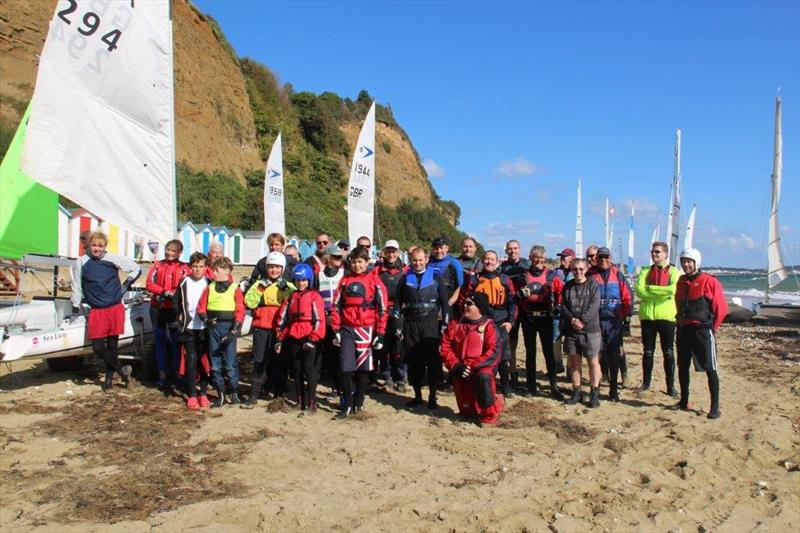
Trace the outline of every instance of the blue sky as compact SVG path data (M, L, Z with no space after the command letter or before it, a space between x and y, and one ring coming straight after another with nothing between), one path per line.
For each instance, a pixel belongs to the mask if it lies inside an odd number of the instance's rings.
M772 151L774 100L779 86L783 101L784 179L780 212L786 263L800 263L800 2L281 2L194 0L200 9L216 18L238 54L260 60L298 91L330 91L353 98L365 88L382 104L388 104L418 150L441 197L456 201L462 208L461 228L495 248L508 238L518 238L526 248L535 243L545 244L551 254L574 244L575 189L578 176L583 177L584 243L603 240L603 202L607 195L616 208L615 237L621 236L626 251L630 202L637 205L637 263L645 262L652 230L660 220L664 236L675 130L683 129L684 221L693 203L699 204L695 243L704 253L705 265L764 266Z

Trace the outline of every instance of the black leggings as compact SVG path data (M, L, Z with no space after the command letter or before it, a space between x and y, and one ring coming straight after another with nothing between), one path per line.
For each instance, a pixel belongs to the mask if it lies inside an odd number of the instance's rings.
M655 352L656 336L659 337L662 354L673 354L673 348L675 341L675 323L664 320L641 320L641 331L643 347L644 352L652 354Z
M122 370L118 362L118 336L112 336L104 338L91 340L93 352L96 356L104 361L105 365L105 375L106 379L110 379L115 371L122 376Z
M341 372L341 380L343 404L343 409L352 408L362 409L369 378L369 371L358 370L358 371ZM352 385L354 374L356 378L356 383L355 396L353 393L353 389Z
M319 372L319 360L316 347L310 350L304 350L303 345L305 341L292 338L286 338L285 344L292 361L293 375L295 382L296 395L299 406L304 409L310 407L316 403L316 390Z
M209 376L198 362L200 357L207 349L203 330L187 330L183 342L185 362L184 376L187 384L188 392L189 397L197 397L197 388L199 384L200 396L206 395L209 381Z

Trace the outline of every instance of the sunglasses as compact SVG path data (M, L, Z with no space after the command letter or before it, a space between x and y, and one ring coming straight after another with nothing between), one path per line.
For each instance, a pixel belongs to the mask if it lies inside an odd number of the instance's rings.
M599 260L610 260L610 256L606 255L599 255L597 256Z
M316 241L316 244L319 245L325 245L329 243L329 241L325 240L321 240L323 241Z
M589 259L596 257L596 254L587 254L587 258L591 258Z
M650 254L660 254L664 252L660 250L651 250Z
M577 273L578 272L584 272L588 269L582 268L573 268L572 271Z
M470 300L466 300L465 302L465 306L474 306L475 304L474 302Z

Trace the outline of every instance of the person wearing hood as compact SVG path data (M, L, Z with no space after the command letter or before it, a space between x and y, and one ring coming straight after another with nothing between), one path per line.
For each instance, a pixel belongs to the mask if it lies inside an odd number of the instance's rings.
M555 312L560 301L563 281L559 274L545 265L546 253L544 246L536 245L531 248L529 255L531 265L524 273L524 285L520 287L516 294L520 309L521 321L526 353L526 371L527 395L531 396L537 394L536 371L536 339L538 334L542 346L550 388L550 396L557 400L563 400L563 395L559 390L557 384L557 376L560 361L555 360L553 345L554 331L553 320Z
M463 285L459 301L459 310L464 311L467 298L477 293L482 293L487 296L489 308L487 316L491 317L497 327L497 342L500 355L499 370L502 394L507 397L513 397L511 382L512 373L515 371L509 334L517 317L517 308L515 304L513 284L509 277L499 271L500 264L497 253L492 250L486 250L482 256L483 270L479 273L470 275Z
M465 417L478 416L482 426L486 425L493 426L497 424L504 405L504 398L496 393L495 373L500 357L497 341L497 327L491 317L492 313L487 296L480 291L464 299L463 303L464 307L460 320L450 322L442 338L440 350L442 359L452 378L453 387L460 414Z
M675 298L677 310L677 344L680 390L680 401L678 406L682 411L691 409L689 402L690 366L693 361L696 371L704 371L707 375L711 404L707 417L714 420L721 416L719 401L719 379L717 371L717 355L716 336L722 323L728 312L728 308L721 283L713 276L700 270L702 256L699 250L692 248L680 252L680 261L684 274L678 279Z

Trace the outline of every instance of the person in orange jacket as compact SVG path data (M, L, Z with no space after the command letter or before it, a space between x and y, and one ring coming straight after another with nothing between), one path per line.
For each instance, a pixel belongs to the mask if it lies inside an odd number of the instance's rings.
M464 306L462 317L459 321L451 321L444 333L441 344L441 357L452 378L453 387L460 414L467 417L477 415L482 425L496 425L504 406L504 397L496 393L495 372L500 359L497 340L497 327L491 317L491 310L487 296L483 293L477 292L468 296L463 302Z
M312 414L316 412L316 391L321 359L318 355L317 348L325 337L326 319L323 300L319 292L311 287L314 277L313 269L308 264L298 264L293 268L292 279L297 289L283 303L278 314L278 341L275 346L276 353L285 352L291 359L296 390L298 408L308 411Z
M388 308L386 288L379 278L368 273L369 253L364 248L356 247L349 255L351 271L343 277L338 286L334 298L331 315L331 326L335 333L334 344L341 347L340 359L342 384L342 401L341 410L337 418L344 420L351 412L362 411L369 373L374 368L373 364L372 349L379 350L383 347L383 340L388 320ZM356 392L353 396L352 381L356 376Z
M677 312L677 344L679 375L681 397L678 405L681 410L690 410L689 400L690 366L693 361L697 371L705 371L707 375L711 404L707 417L714 420L721 416L719 404L719 378L717 372L717 359L716 334L729 311L721 283L714 277L700 270L701 254L698 249L690 248L680 252L680 260L684 273L678 280L675 297Z
M169 381L168 369L175 378L180 361L180 352L178 346L178 339L179 331L168 326L177 319L177 310L173 300L177 290L184 278L191 274L191 270L188 265L179 260L184 245L178 240L171 240L166 243L164 255L164 260L156 261L149 270L146 279L145 289L151 293L150 313L154 336L154 353L159 375L158 388L168 395L172 394L172 386ZM168 364L166 353L168 344L173 359Z

